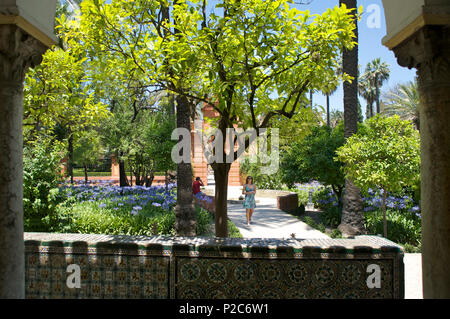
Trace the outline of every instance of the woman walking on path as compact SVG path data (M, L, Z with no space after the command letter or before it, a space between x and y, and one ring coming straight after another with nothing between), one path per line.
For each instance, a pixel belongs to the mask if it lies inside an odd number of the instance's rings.
M252 215L253 215L254 208L256 207L255 198L256 191L256 187L253 183L253 178L250 176L248 176L245 184L243 187L243 192L241 193L245 194L245 198L243 203L243 207L247 209L246 210L247 224L250 225Z

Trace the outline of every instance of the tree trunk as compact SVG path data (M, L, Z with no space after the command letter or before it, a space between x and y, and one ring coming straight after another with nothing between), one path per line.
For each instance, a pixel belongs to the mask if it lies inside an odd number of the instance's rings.
M169 176L167 169L165 172L165 191L168 192Z
M373 111L373 102L371 102L369 106L371 108L369 110L370 118L374 116Z
M120 187L129 186L126 172L125 168L125 164L123 160L119 156L119 183ZM120 152L120 156L123 156L123 152Z
M339 206L342 210L342 193L343 187L340 187L335 185L331 185L334 193L335 193L338 203Z
M176 236L195 236L196 232L197 222L196 224L195 213L193 204L192 181L192 171L190 159L188 163L182 162L177 164L177 204L175 208L175 228ZM190 131L191 127L190 120L190 106L186 97L178 94L177 99L177 128L185 128ZM188 142L190 146L191 141L189 140ZM185 147L182 151L186 151Z
M329 94L326 94L326 98L327 110L327 126L330 127L330 98Z
M71 184L75 183L74 182L73 173L73 135L70 126L68 128L69 139L68 137L68 171L70 178Z
M358 46L356 45L353 50L349 51L344 49L343 54L343 71L356 79L351 82L344 82L344 130L345 138L348 138L357 132L358 112L358 62ZM343 206L341 223L338 228L342 232L344 236L352 236L360 234L364 232L363 214L362 216L363 205L360 191L348 178L345 182L345 189L343 199ZM357 0L340 0L340 5L344 4L349 8L356 9L353 13L355 26L354 39L358 43L358 29L356 17L357 9Z
M383 219L384 237L387 238L387 227L386 210L386 203L387 193L385 189L383 189L383 199L382 203Z
M89 183L88 182L88 168L86 164L84 166L85 184Z
M376 77L375 81L376 89L376 106L377 114L380 114L381 113L380 104L380 89L378 84L378 80Z
M231 164L227 163L215 163L211 166L213 167L215 182L215 233L216 237L228 237L228 229L227 206L228 177Z

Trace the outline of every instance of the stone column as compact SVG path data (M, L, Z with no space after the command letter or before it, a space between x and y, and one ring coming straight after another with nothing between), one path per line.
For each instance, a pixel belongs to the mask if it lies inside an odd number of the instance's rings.
M24 298L25 287L24 278L24 252L23 229L23 143L22 128L23 106L23 84L25 73L27 69L40 63L46 47L34 38L30 36L15 25L0 25L0 298Z
M400 65L417 69L421 102L420 108L421 156L421 199L422 221L422 248L423 286L424 298L450 298L450 136L450 26L425 26L408 39L394 49Z

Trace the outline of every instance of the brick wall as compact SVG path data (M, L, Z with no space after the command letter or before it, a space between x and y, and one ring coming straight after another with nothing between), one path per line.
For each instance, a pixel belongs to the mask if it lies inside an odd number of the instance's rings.
M292 211L298 208L298 195L297 193L293 193L287 195L277 196L277 205L278 209L285 211Z

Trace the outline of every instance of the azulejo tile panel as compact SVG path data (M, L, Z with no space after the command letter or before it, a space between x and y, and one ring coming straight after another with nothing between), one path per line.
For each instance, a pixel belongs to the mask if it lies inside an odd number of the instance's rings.
M232 299L247 298L287 299L316 298L393 298L393 260L326 260L314 259L284 260L255 259L183 258L177 258L177 270L176 297L181 299L202 298L228 298ZM370 264L376 264L380 266L381 272L381 288L369 288L367 284L368 273L367 269Z
M158 299L169 298L169 257L111 255L81 255L57 253L26 252L26 298L145 298ZM72 264L80 265L80 288L69 288L66 282L68 277L67 267Z

